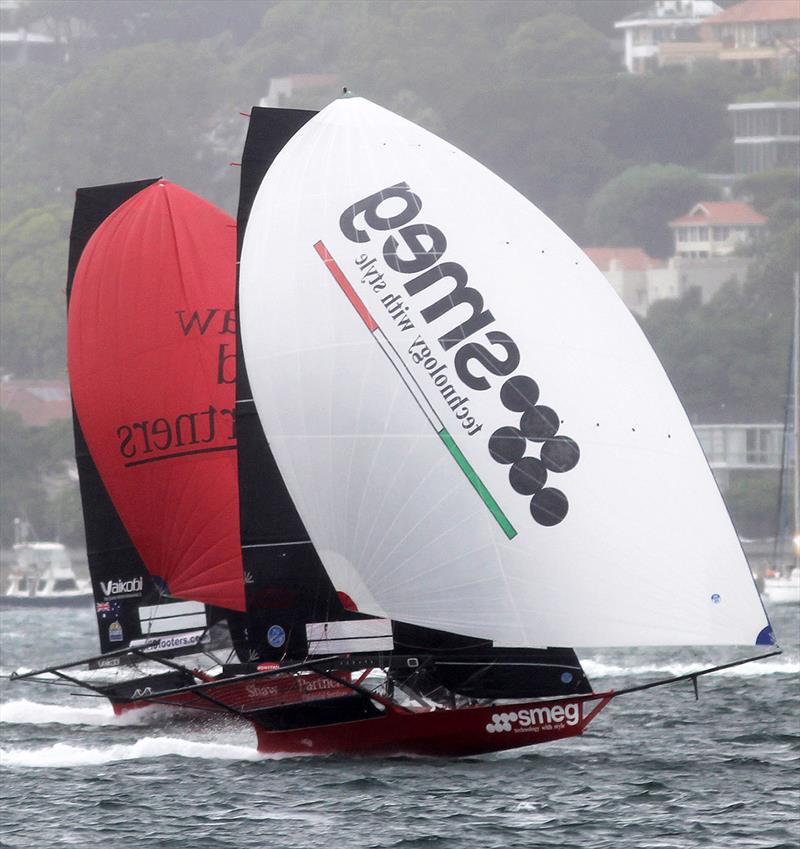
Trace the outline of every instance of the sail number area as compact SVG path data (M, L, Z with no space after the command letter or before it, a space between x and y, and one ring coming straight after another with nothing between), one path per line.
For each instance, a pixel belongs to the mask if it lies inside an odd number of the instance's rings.
M508 539L515 538L517 532L499 505L458 446L440 418L429 402L414 376L400 356L397 350L383 332L321 239L314 244L314 248L332 276L369 331L381 350L389 360L427 420L469 481L501 528ZM470 422L467 432L477 432L482 425L475 423L474 417L464 415L464 419Z

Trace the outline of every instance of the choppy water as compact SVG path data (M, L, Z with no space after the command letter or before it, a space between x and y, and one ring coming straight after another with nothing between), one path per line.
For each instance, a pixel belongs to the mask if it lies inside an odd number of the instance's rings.
M784 655L700 680L701 700L696 703L689 683L623 697L613 702L581 738L506 753L458 760L266 757L255 753L255 734L240 722L150 709L116 719L105 701L73 695L69 689L2 681L0 696L0 794L3 802L0 847L40 847L204 849L528 849L543 847L609 849L796 849L800 843L800 607L784 606L770 611ZM49 610L1 613L2 672L95 653L94 617L89 609L77 613ZM581 657L597 688L641 683L731 658L730 654L681 650L639 650L635 652L599 652Z

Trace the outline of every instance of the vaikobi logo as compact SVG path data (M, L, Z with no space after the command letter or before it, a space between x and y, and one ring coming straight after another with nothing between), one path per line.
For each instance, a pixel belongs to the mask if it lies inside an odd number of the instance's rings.
M100 582L100 587L103 594L106 598L111 597L132 596L141 595L143 588L143 577L137 577L132 579L110 580L111 581Z
M451 369L456 382L450 387L460 397L493 390L504 408L514 414L515 424L497 428L488 441L489 454L495 462L509 466L509 484L516 493L530 498L529 507L533 521L542 526L555 526L565 518L569 509L568 497L559 489L547 485L549 473L563 474L575 467L581 455L577 443L566 435L556 435L562 422L556 409L539 403L539 386L533 378L518 372L522 354L513 337L498 328L493 313L485 307L484 296L466 268L447 254L448 238L440 228L417 220L424 203L406 182L398 182L354 203L340 215L339 230L349 241L363 245L377 237L383 241L380 259L363 254L355 264L370 271L361 280L374 292L390 289L399 279L404 293L382 295L381 303L389 310L395 324L417 329L421 320L438 328L438 344L447 355L446 366L438 363L427 346L419 356L436 363L439 370L447 368L447 374L430 373L446 387ZM354 294L348 282L346 292L373 334L382 326ZM497 503L490 508L510 538L515 535ZM469 415L467 433L472 437L483 427L468 409L463 414ZM438 297L417 312L411 310L411 299L423 300ZM462 457L457 460L477 490L474 469L466 472ZM540 446L539 456L525 456L530 443ZM499 386L495 378L505 379ZM417 334L420 346L425 341Z
M492 721L485 726L487 733L500 733L504 732L547 729L564 724L571 726L577 725L581 718L581 707L579 703L565 703L567 704L544 705L532 708L524 708L517 711L498 713L492 715Z

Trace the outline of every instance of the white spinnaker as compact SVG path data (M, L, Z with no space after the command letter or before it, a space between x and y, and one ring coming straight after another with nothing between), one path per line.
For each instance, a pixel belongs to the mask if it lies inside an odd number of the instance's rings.
M240 310L244 355L258 413L288 489L337 589L348 592L364 612L494 640L499 646L589 645L753 644L768 624L736 536L689 422L650 345L604 278L574 243L526 199L477 162L427 131L359 97L335 101L299 131L275 160L257 193L245 235L240 274ZM499 427L521 427L521 415L501 403L500 388L510 376L532 377L541 392L537 402L557 412L558 436L567 435L581 450L577 465L561 473L548 470L546 485L565 494L569 511L552 527L533 520L529 497L511 488L508 464L493 460L487 444ZM473 305L441 301L456 290L452 277L405 288L426 271L395 270L383 254L386 238L395 237L402 269L453 262L466 273ZM465 363L473 378L486 377L486 389L465 385L456 357L474 342L502 361L509 351L486 335L500 332L519 349L519 365L509 374L493 374L475 358ZM344 233L341 214L376 193L404 182L410 187L381 202L363 203ZM446 350L439 339L481 311L491 312L461 334L469 337ZM440 257L416 257L432 247L432 225L447 239ZM538 458L545 442L528 440L524 456Z

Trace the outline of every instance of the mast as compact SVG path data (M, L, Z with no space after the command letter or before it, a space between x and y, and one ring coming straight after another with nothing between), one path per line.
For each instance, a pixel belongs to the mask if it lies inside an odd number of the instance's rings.
M794 558L794 568L800 566L800 470L797 465L800 458L800 410L798 406L798 376L800 372L798 368L800 356L799 346L800 338L800 271L796 271L794 279L794 315L792 357L792 373L791 394L793 409L793 447L794 451L793 470L793 523L792 546Z

